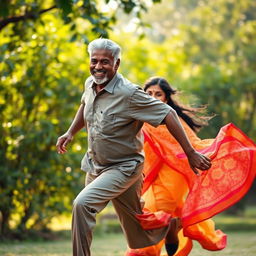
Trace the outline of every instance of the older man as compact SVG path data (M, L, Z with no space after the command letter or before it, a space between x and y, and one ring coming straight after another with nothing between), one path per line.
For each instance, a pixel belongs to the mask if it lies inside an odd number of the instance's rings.
M103 210L111 199L121 223L122 228L130 248L140 248L149 246L157 243L165 237L168 232L169 226L144 230L136 216L142 213L140 201L140 192L143 179L142 174L144 156L142 151L143 147L143 139L141 128L144 122L157 126L164 123L168 129L181 145L188 158L191 167L197 175L197 168L204 170L209 169L211 164L208 158L195 151L188 140L176 114L172 108L148 95L138 86L132 83L117 72L120 64L120 47L112 41L107 39L96 39L89 44L88 49L90 57L90 70L91 76L85 81L85 89L80 106L70 127L66 133L57 139L57 151L62 154L66 152L66 146L80 129L86 127L88 134L88 150L83 159L81 169L87 172L85 188L80 192L74 201L72 222L73 256L91 256L90 247L92 239L92 230L95 224L96 214Z

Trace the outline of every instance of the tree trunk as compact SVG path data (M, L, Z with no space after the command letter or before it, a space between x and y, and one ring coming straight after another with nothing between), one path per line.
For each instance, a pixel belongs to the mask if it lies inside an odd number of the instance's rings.
M7 235L8 235L8 234L10 230L9 226L10 210L6 209L2 209L0 213L1 213L0 218L0 237L3 238Z

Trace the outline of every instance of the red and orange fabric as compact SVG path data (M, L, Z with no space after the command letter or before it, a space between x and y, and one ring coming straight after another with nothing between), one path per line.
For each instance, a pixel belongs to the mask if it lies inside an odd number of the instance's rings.
M168 213L174 217L177 216L181 217L183 228L179 233L179 247L176 256L187 256L193 247L192 240L197 240L201 245L205 249L214 251L223 249L226 245L226 235L220 230L215 230L214 222L210 218L234 204L245 195L251 186L256 174L256 147L255 143L233 124L228 124L221 129L215 139L200 140L182 119L181 120L184 128L193 146L199 151L209 156L212 160L212 166L210 170L201 173L199 177L195 175L190 168L187 160L179 144L163 124L156 128L146 124L143 127L145 138L144 151L145 149L145 166L144 171L145 177L143 189L143 198L145 201L145 211L156 212L160 211ZM137 250L128 250L126 256L155 256L160 255L164 240L157 245Z

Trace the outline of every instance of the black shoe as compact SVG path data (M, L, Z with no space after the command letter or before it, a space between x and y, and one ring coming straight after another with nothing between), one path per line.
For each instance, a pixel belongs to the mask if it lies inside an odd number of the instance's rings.
M179 242L175 243L172 244L170 243L166 243L165 246L166 251L168 256L173 256L176 252L178 250Z
M165 245L166 251L168 255L169 256L171 256L175 254L178 249L179 243L178 237L178 233L182 228L181 222L180 218L176 217L177 218L172 218L170 225L170 227L165 239Z

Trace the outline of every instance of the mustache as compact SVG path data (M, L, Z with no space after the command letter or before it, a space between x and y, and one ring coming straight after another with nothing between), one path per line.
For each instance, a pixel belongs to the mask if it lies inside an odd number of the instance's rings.
M103 73L106 73L106 70L104 69L93 69L93 73L99 72Z

